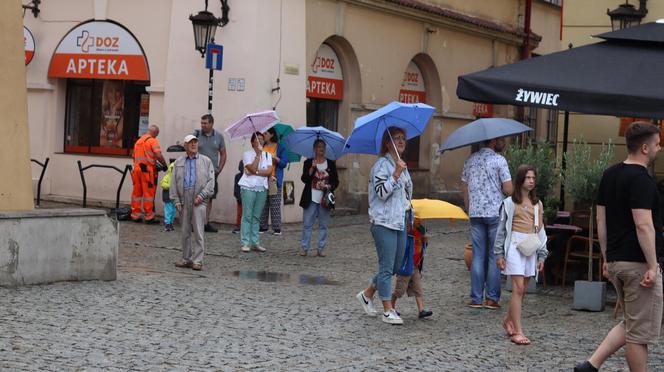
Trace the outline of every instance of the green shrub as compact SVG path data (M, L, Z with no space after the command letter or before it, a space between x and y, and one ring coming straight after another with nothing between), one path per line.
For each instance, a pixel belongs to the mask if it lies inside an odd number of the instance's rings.
M602 144L602 148L593 160L591 152L591 146L582 139L578 142L575 138L570 149L565 156L566 162L566 170L563 176L565 191L572 199L578 203L594 204L603 173L610 164L613 158L613 146L611 142L607 144Z
M558 170L558 163L552 146L548 143L544 142L529 144L527 147L521 148L516 144L511 145L506 149L505 154L513 181L516 179L516 170L520 165L525 164L533 166L536 170L536 192L538 197L542 202L546 210L551 199L556 199L552 194L555 186L560 178Z

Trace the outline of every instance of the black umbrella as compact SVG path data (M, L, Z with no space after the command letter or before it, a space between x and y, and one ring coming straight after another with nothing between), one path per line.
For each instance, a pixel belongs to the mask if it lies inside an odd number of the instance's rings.
M594 114L648 118L664 118L664 41L664 23L649 23L639 26L597 35L605 41L546 55L458 77L457 97L476 102L539 107L565 111L563 153L566 153L569 111ZM566 163L563 156L563 170ZM564 193L561 188L561 202Z
M650 23L644 25L599 35L604 41L481 71L459 77L457 95L463 99L478 102L537 107L594 114L635 117L664 118L664 24Z

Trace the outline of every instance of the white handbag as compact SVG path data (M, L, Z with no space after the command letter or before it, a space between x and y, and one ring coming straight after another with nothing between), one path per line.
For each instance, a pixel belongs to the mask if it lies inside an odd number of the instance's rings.
M538 222L539 216L539 205L534 206L534 229L535 233L528 234L521 242L517 244L517 248L520 253L525 256L528 257L532 255L542 246L542 242L541 242L537 233Z

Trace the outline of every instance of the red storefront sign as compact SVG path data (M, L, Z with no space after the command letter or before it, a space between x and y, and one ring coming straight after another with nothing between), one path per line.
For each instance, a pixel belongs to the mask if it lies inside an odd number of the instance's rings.
M334 100L343 100L343 76L338 57L332 48L326 44L322 44L319 49L313 62L309 67L308 75L306 85L306 97Z
M343 80L329 79L313 76L309 76L307 80L306 93L307 97L337 100L342 100L343 96Z
M91 21L79 25L70 31L62 40L58 46L51 60L48 73L48 77L120 80L135 80L144 81L149 80L149 69L142 48L136 39L125 29L116 23L105 21Z
M492 104L480 103L474 103L473 106L473 113L472 115L476 117L488 118L493 116L493 106Z
M28 28L24 26L24 37L25 59L25 65L27 66L32 60L35 53L35 42L34 38L32 34Z
M406 103L424 103L426 99L426 90L421 72L415 63L411 61L407 67L404 75L399 93L399 102Z

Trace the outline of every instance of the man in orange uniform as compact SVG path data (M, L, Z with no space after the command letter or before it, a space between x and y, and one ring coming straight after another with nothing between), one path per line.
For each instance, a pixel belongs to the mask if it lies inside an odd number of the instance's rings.
M135 143L133 153L134 159L133 170L131 174L133 185L131 208L132 212L131 215L132 221L139 222L142 217L146 223L156 223L154 211L154 202L156 187L157 173L155 167L157 162L166 167L166 162L161 153L159 141L155 138L159 135L159 128L155 125L150 125L147 133L140 137Z

